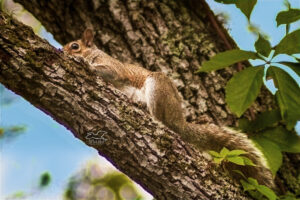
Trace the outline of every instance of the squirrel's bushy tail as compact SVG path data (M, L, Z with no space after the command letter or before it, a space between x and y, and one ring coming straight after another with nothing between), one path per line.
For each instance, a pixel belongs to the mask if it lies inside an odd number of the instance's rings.
M203 151L207 151L211 150L219 152L224 147L230 150L240 149L249 152L245 156L252 160L256 166L239 166L235 164L231 163L226 163L226 167L234 179L241 179L242 177L236 173L231 170L238 170L242 171L245 176L255 178L259 183L267 186L274 189L274 183L272 174L267 165L267 163L262 153L254 144L251 140L247 138L246 134L240 133L234 130L224 127L220 127L216 125L212 124L198 124L186 123L185 128L180 131L184 131L184 134L180 134L184 137L183 139L188 142L195 145L198 148Z

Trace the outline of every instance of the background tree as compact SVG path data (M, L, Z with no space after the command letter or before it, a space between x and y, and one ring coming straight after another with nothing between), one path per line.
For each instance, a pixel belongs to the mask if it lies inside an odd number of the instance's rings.
M105 172L101 167L101 166L94 162L88 162L86 166L70 178L68 185L65 192L64 199L66 200L89 199L94 199L109 200L113 199L120 200L142 200L143 196L137 191L136 187L132 181L128 177L121 173L116 171Z

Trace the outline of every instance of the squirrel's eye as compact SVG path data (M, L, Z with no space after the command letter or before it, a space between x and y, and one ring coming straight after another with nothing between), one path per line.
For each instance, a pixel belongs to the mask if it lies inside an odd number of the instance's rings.
M80 49L79 48L79 44L78 43L74 43L71 45L71 49L76 50Z

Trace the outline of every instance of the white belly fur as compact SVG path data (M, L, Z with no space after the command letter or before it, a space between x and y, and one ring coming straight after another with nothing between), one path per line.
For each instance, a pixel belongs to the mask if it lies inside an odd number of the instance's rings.
M150 103L152 102L151 100L153 97L152 93L153 94L155 86L155 81L152 77L148 77L145 81L144 85L140 89L130 86L128 86L122 89L123 94L124 93L131 99L135 102L140 102L146 104L149 109L151 107ZM151 110L150 111L151 113Z

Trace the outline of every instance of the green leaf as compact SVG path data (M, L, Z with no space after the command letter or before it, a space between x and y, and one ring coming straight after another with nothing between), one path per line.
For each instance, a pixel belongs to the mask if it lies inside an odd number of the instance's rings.
M296 197L296 195L290 192L287 192L286 194L279 197L280 200L300 200L300 199Z
M252 161L252 160L244 156L241 156L241 157L244 161L245 165L252 166L256 166Z
M255 5L257 1L258 0L214 0L217 2L225 4L235 4L237 8L239 8L248 19L249 20L250 20L250 16Z
M225 158L220 158L214 157L214 159L213 159L216 164L220 164L223 160Z
M270 127L277 123L281 120L280 112L279 109L273 109L275 110L268 111L258 114L255 120L250 123L251 127L249 131L256 130L261 130L265 128Z
M26 195L23 191L17 191L19 192L16 192L10 196L12 197L8 199L23 199L27 196Z
M208 61L203 62L202 67L197 71L200 72L206 72L210 71L217 70L227 67L235 63L246 60L251 59L255 59L260 58L254 53L256 52L245 51L237 49L233 49L235 50L224 51L226 52L219 53L213 57Z
M213 157L217 157L218 158L223 157L217 152L213 151L209 151L209 154L213 156Z
M300 75L300 63L288 62L280 62L278 63L283 64L287 66L293 70L299 77Z
M288 10L291 9L291 5L289 1L290 0L284 0L283 5L284 3L284 5Z
M251 126L250 125L250 121L248 119L244 118L240 118L238 121L238 129L239 129L243 132L248 132L248 130Z
M262 137L257 136L251 138L256 145L263 153L265 157L269 167L274 177L277 171L280 167L282 163L282 156L280 148L278 145L271 141Z
M237 115L239 118L258 96L261 87L263 83L264 67L249 67L235 74L227 84L225 89L226 91L226 101L231 111Z
M255 199L258 200L266 200L262 194L256 190L254 191L248 191L248 192L250 195L251 196Z
M236 0L236 7L240 9L248 19L249 21L250 19L250 17L253 9L257 2L257 0Z
M278 54L286 54L290 55L298 53L300 53L300 29L297 30L286 35L275 48L275 51L274 56Z
M220 152L221 157L224 158L226 157L229 152L229 150L225 147L224 146Z
M268 57L272 49L270 48L272 48L270 42L261 35L259 35L259 37L257 41L255 43L255 47L256 51L266 57Z
M243 150L234 150L230 151L227 155L228 156L236 156L244 154L247 154L247 152Z
M43 173L40 177L40 180L39 185L42 189L43 188L49 185L51 181L51 175L47 172Z
M7 129L6 131L13 133L18 133L26 131L26 126L22 125L15 125L17 126L12 126Z
M9 139L13 139L18 136L22 134L26 131L26 126L20 125L13 125L15 126L5 127L0 128L0 139L4 139L5 138L11 140Z
M281 117L279 109L273 109L275 110L268 111L258 114L255 120L251 121L247 120L248 119L243 118L239 120L239 128L240 128L245 132L246 132L250 133L259 131L264 129L268 127L272 127L273 126L281 120Z
M275 200L277 199L277 195L274 193L275 192L266 186L264 185L259 185L255 187L257 188L257 190L262 194L268 198L270 200Z
M300 106L300 98L299 96L300 92L300 88L296 81L283 70L279 68L274 67L270 67L268 70L268 75L269 75L273 78L275 85L278 89L278 90L275 95L277 99L281 111L281 115L284 120L286 120L288 128L293 128L297 121L300 120L300 114L299 110Z
M251 177L250 177L247 179L248 183L249 183L254 186L258 186L259 185L257 180Z
M257 190L256 189L256 187L249 183L243 180L240 180L241 183L244 190L245 191Z
M260 137L263 137L273 142L279 146L281 150L281 151L293 153L300 153L300 138L296 133L289 131L284 128L280 126L275 128L267 130L259 134Z
M244 160L243 158L236 156L234 157L227 157L226 159L230 162L235 163L235 164L244 166L245 165Z
M296 21L300 19L300 9L292 9L294 8L291 9L287 11L283 11L278 13L277 18L276 16L277 26L278 26L282 24L289 24Z

